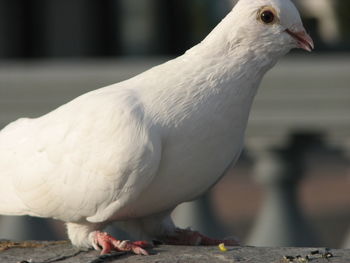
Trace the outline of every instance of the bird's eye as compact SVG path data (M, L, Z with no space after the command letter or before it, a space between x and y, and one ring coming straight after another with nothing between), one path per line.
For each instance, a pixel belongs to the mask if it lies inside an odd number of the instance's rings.
M273 22L274 20L274 16L273 12L269 11L265 11L261 13L261 19L265 24L269 24Z
M274 10L264 7L259 13L258 18L262 23L267 24L273 24L276 20L276 16Z

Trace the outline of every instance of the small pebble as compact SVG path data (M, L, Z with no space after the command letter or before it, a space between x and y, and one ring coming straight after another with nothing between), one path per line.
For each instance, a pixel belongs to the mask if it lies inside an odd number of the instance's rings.
M283 258L289 262L292 262L295 258L292 256L284 256Z
M228 250L225 246L225 244L224 243L220 243L218 246L220 250L220 251L225 252Z
M333 256L333 254L329 252L328 252L323 255L323 256L328 259L328 258L332 258Z

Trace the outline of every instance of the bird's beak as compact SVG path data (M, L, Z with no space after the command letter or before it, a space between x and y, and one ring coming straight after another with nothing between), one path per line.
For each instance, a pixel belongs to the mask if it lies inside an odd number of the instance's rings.
M310 52L314 49L314 43L312 39L305 31L305 30L297 32L295 32L289 29L286 29L286 32L297 41L298 47L307 51Z

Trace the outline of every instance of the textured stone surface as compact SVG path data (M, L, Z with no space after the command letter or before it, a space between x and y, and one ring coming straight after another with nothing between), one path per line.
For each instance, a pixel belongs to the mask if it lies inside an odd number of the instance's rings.
M153 254L149 256L139 256L126 253L118 253L111 255L100 257L97 251L79 251L71 246L69 242L36 242L14 243L7 243L3 240L0 244L0 263L7 263L27 262L36 263L51 263L55 262L66 263L93 263L116 262L122 263L126 262L163 263L184 263L213 262L229 262L252 263L267 262L271 263L286 262L304 262L301 260L297 260L296 256L306 257L308 254L310 258L308 262L322 262L345 263L350 262L350 250L338 250L334 249L330 250L334 257L328 259L322 258L322 255L318 254L311 255L311 252L317 250L322 254L326 250L323 248L269 248L245 247L230 247L227 252L222 252L216 247L197 247L175 246L160 246L150 251ZM294 261L289 261L283 258L287 256L295 257Z

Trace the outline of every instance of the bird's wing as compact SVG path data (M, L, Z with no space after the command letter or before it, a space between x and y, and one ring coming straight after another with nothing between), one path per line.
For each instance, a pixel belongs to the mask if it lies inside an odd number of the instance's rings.
M140 193L152 180L157 171L161 152L160 136L147 118L141 103L132 90L106 88L86 94L48 114L38 119L23 119L13 123L0 132L0 198L0 207L0 213L13 214L28 214L36 216L57 218L67 221L81 220L81 218L89 218L93 221L104 221L116 211L137 197Z

